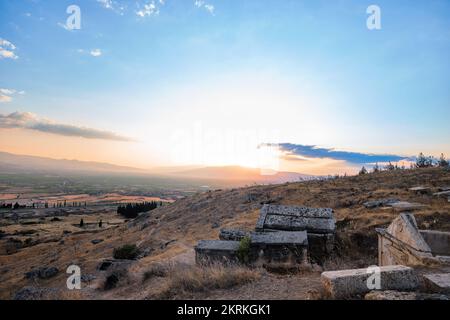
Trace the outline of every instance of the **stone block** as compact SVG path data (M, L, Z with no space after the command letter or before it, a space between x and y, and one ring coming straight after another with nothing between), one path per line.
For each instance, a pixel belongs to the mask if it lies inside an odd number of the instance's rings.
M434 293L450 294L450 273L444 273L442 274L427 274L423 275L424 284L427 290L428 291Z
M369 269L353 269L351 270L347 270L323 272L321 276L321 280L326 293L330 297L334 299L342 299L351 298L360 295L364 295L373 289L368 284L368 280L373 274L373 272L369 272ZM380 290L389 290L408 291L415 290L418 286L418 279L413 269L408 267L398 265L396 266L390 266L380 267Z
M217 262L224 263L237 262L238 260L237 253L240 245L239 241L208 240L200 240L195 248L196 256L196 262L200 264L206 263Z

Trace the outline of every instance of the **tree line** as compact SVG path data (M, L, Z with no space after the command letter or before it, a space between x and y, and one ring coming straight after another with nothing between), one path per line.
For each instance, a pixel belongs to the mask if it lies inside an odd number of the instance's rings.
M450 163L442 153L439 160L432 156L426 156L421 152L417 157L415 163L411 163L409 169L428 168L435 167L448 168L450 167ZM403 165L398 167L398 164L393 164L390 162L382 168L377 164L372 168L372 172L375 173L382 171L387 171L404 170L407 168ZM364 175L370 172L363 166L358 175Z
M126 218L131 219L136 218L139 214L140 213L147 212L155 209L160 206L162 206L162 202L150 201L152 202L132 203L128 203L124 205L120 205L117 210L117 213L125 217Z

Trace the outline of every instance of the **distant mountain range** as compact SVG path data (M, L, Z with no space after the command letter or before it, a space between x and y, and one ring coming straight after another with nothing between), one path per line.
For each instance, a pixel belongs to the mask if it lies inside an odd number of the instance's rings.
M252 183L262 184L273 183L280 183L313 179L315 176L291 172L278 172L273 175L262 175L259 169L236 166L212 167L200 167L196 166L176 167L162 167L161 170L157 168L151 171L132 167L120 166L106 163L59 159L55 159L42 157L23 155L18 155L4 152L0 152L0 173L19 173L64 174L85 174L89 175L104 174L152 175L155 176L194 180L210 181L226 181L230 182L235 181L240 185Z
M173 173L173 175L180 177L203 179L219 180L242 181L261 183L282 183L303 180L309 180L314 178L314 176L292 172L276 172L272 175L263 175L260 169L235 166L227 166L223 167L206 167Z
M18 155L4 152L0 152L0 172L7 173L145 173L144 170L131 167L113 165L106 163L82 161L75 160L57 159L42 157L23 155Z

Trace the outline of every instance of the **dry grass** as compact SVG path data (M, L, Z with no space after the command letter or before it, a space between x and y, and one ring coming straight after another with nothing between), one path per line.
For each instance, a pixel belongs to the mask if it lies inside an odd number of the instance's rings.
M200 293L218 289L228 289L249 283L259 279L262 275L262 271L258 269L250 269L246 267L237 265L230 265L214 264L206 266L189 266L181 264L168 266L168 271L165 275L165 282L158 291L152 293L149 298L158 300L161 299L170 299L188 294Z

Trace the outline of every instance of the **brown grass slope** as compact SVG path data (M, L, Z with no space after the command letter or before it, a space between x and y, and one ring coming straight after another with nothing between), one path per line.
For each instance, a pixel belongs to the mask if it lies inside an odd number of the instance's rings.
M25 286L49 287L63 290L59 298L104 299L117 299L176 298L180 297L195 298L305 298L307 290L318 286L319 273L296 275L273 275L259 269L248 273L241 270L236 271L241 283L253 282L231 290L227 284L220 285L224 280L218 276L204 275L205 271L193 270L188 274L200 274L200 280L215 279L219 284L207 286L209 290L193 290L175 295L174 283L180 279L163 273L154 277L144 274L156 263L168 263L193 267L193 248L197 241L203 239L217 239L220 227L235 227L252 230L258 217L261 206L266 203L320 207L330 207L334 209L338 230L337 254L329 259L323 268L336 269L352 266L365 266L376 263L376 236L373 228L388 225L399 213L390 210L376 209L367 209L362 205L366 201L392 197L402 200L427 204L426 208L417 212L416 217L420 228L450 231L450 203L445 199L440 199L431 195L417 195L407 190L418 185L433 187L450 186L450 171L434 168L379 173L324 181L315 181L266 186L255 186L241 189L219 190L197 194L143 215L134 221L115 229L96 234L64 235L59 243L46 243L23 249L12 255L0 256L0 299L11 299L16 291ZM146 251L147 256L132 263L124 280L113 290L105 291L101 289L104 277L96 268L101 259L112 258L113 249L127 243L137 244L140 249ZM67 276L64 272L69 264L79 264L83 273L95 275L97 279L80 292L67 294L64 290ZM61 271L54 279L34 281L25 279L23 275L35 266L57 266ZM90 240L104 238L102 243L93 246Z

